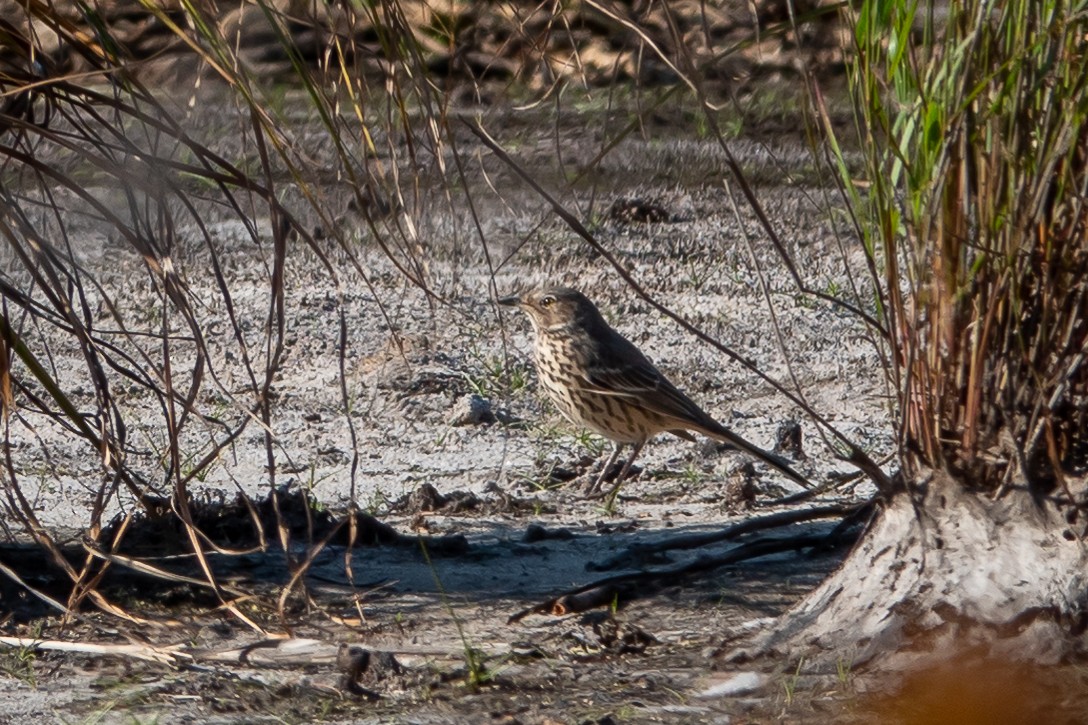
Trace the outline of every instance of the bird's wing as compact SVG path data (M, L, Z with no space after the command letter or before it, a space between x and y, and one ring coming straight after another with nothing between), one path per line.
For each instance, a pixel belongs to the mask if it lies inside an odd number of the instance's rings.
M604 356L589 366L585 378L588 388L598 394L623 397L630 402L667 417L688 421L700 425L715 424L704 411L666 378L638 349L628 342L627 346L612 345L609 349L616 354Z
M598 346L596 357L586 368L584 379L587 389L602 395L620 396L629 402L685 424L676 428L692 428L719 440L725 441L773 466L806 488L812 487L806 478L794 470L789 461L778 455L752 444L713 419L673 384L628 340L613 332L614 336L607 345Z
M669 381L660 372L639 367L625 367L627 368L597 369L587 376L587 380L594 390L600 394L624 397L628 401L668 417L702 423L706 415L699 407Z

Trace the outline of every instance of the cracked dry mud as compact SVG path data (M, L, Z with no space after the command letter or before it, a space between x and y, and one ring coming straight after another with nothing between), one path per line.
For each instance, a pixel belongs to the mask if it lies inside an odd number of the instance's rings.
M682 563L708 551L672 553L603 573L591 569L634 543L716 528L768 511L767 503L799 489L773 471L714 445L661 437L649 444L611 512L562 482L593 473L604 443L570 427L537 391L526 320L494 305L494 296L527 286L558 282L586 290L610 320L704 408L751 441L770 449L782 424L800 420L804 455L798 467L817 483L848 471L803 416L767 383L657 313L466 132L459 143L481 232L478 236L461 188L448 190L421 174L421 192L406 210L418 227L433 299L405 280L364 230L350 230L363 275L329 242L340 280L338 288L301 242L289 251L286 285L288 355L275 385L276 486L308 491L325 510L344 511L351 497L403 535L464 536L467 550L425 559L415 545L355 548L348 580L341 546L321 552L307 581L314 598L289 610L290 634L314 641L277 663L273 650L255 649L241 662L216 661L207 654L251 645L260 638L226 613L207 611L211 597L179 587L175 601L143 599L136 584L119 584L115 594L127 607L185 624L125 626L95 613L64 631L47 619L38 637L124 643L123 631L160 646L183 642L206 658L181 667L80 654L40 653L27 671L7 654L0 684L0 721L87 720L158 722L673 722L816 721L849 716L862 703L865 679L850 672L848 652L839 672L809 672L794 662L728 663L714 657L729 630L768 624L833 568L843 552L782 554L708 572L622 607L566 617L533 615L507 625L510 614L602 576ZM619 111L592 106L554 119L546 112L487 111L485 126L505 129L499 140L577 216L652 296L781 382L793 377L810 404L878 459L892 449L880 360L858 319L797 291L749 209L734 210L721 149L682 123L682 111L660 111L605 156L590 179L566 190L561 179L597 154ZM806 283L821 291L850 290L845 269L864 274L864 258L798 135L729 141ZM23 485L40 482L36 500L43 524L77 532L100 477L93 453L42 425L60 479L49 479L38 443L17 440ZM209 208L209 223L243 324L258 341L268 307L268 237L254 244L240 224ZM193 240L177 257L194 295L223 387L207 386L200 405L231 414L230 392L243 384L229 330L200 246ZM74 240L82 262L127 308L132 327L157 330L156 301L136 258L93 227ZM271 488L261 431L254 425L193 489L194 499L229 502L238 490L260 499ZM153 480L164 437L149 396L136 388L120 391L142 454L133 459ZM223 565L245 584L273 596L286 575L277 555ZM69 343L54 340L58 369L78 364ZM340 388L340 314L346 325L345 405ZM365 671L344 645L364 647L376 659ZM346 208L344 190L326 187L331 208ZM868 491L846 488L824 498L860 498ZM26 625L8 622L4 634L27 633ZM205 430L182 442L199 451ZM268 631L285 632L283 624L267 618ZM467 660L480 664L474 686Z

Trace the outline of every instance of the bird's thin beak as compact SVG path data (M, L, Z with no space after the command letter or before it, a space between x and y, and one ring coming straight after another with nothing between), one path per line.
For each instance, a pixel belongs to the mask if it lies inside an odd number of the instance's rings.
M521 303L521 299L519 295L513 295L507 297L501 298L497 300L498 304L508 306L519 306Z

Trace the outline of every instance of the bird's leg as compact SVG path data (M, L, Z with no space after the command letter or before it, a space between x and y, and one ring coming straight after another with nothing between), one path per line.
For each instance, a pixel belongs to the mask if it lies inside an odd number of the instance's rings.
M614 497L618 491L622 483L628 475L634 461L640 452L646 441L643 441L635 444L629 457L628 457L608 492L600 497L610 499ZM603 482L603 477L607 474L607 468L602 473L601 479L587 494L597 492L599 488L599 484ZM612 464L610 460L609 466Z
M584 490L587 496L599 491L612 466L616 461L621 450L624 444L617 442L613 442L613 449L609 457L595 480Z

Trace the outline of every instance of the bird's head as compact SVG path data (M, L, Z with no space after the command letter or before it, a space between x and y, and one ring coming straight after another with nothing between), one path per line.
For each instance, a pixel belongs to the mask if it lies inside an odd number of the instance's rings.
M560 330L576 323L586 324L601 319L600 313L592 302L579 291L565 287L550 287L499 299L500 304L518 307L528 314L536 333Z

